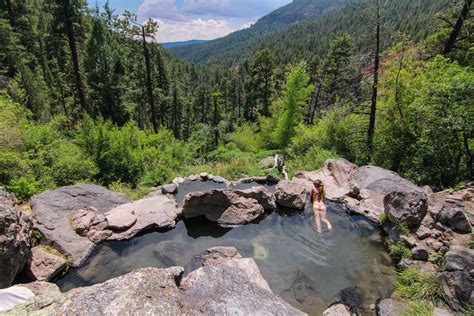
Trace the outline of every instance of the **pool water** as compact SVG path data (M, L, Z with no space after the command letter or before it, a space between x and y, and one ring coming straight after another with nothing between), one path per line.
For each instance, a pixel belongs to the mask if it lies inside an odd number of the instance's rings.
M72 270L57 283L64 292L76 287L96 284L127 273L137 268L183 266L188 271L194 269L193 258L213 246L235 246L243 256L254 258L264 277L268 282L273 291L295 307L310 314L320 315L330 302L341 290L351 286L356 286L362 289L366 306L374 303L376 299L390 296L395 279L395 270L380 237L380 232L364 218L360 216L350 216L337 204L328 203L328 216L334 227L333 231L316 232L314 217L311 211L299 212L273 212L256 223L234 228L225 228L201 218L180 221L174 229L167 232L152 232L127 241L108 242L97 248L82 268Z

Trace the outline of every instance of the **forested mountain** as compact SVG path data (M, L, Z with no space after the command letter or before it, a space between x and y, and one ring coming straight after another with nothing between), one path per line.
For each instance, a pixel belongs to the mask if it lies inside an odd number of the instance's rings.
M178 175L185 176L205 171L235 179L248 175L264 175L270 171L259 168L259 160L271 154L285 153L290 173L305 169L318 169L326 158L343 157L359 164L371 163L396 171L419 184L429 184L436 188L450 187L473 177L473 89L474 85L472 44L474 31L471 16L472 0L459 0L446 11L446 0L417 1L407 0L386 1L360 0L338 9L344 2L324 1L310 13L324 15L269 33L264 27L295 22L307 13L308 2L298 1L262 19L252 31L240 33L202 45L183 47L206 58L205 65L189 64L178 59L152 39L159 28L155 20L139 22L134 14L127 12L119 18L110 7L91 10L83 0L59 1L54 0L14 1L2 0L0 6L0 184L22 199L50 188L82 181L98 183L134 194L169 181Z
M188 41L170 42L161 43L162 46L166 48L172 48L190 45L198 44L202 44L208 42L205 40L190 40Z
M238 63L253 56L260 49L269 48L276 53L278 62L283 64L296 61L302 58L307 58L316 52L322 55L326 53L330 42L339 34L343 32L350 34L355 40L358 51L365 52L369 50L372 39L368 34L374 19L374 0L353 0L338 3L341 8L337 10L320 11L316 17L275 31L270 34L254 31L242 31L231 34L226 37L203 44L173 49L174 55L193 63L200 63L228 65ZM382 47L386 49L398 41L397 34L407 34L411 40L417 41L427 36L434 28L436 24L436 13L448 8L448 2L444 0L418 1L406 0L382 1L383 40ZM306 6L324 3L317 0L307 0L303 1L296 1L288 7L304 12ZM261 19L263 25L272 25L273 16L287 15L280 9ZM323 7L334 8L339 6L329 6L330 1ZM258 23L254 26L258 28Z
M220 62L219 57L222 53L236 49L247 47L257 38L270 34L290 25L309 19L330 13L350 3L353 0L294 0L293 2L266 15L249 28L232 33L225 37L202 44L194 45L191 47L177 47L172 50L178 57L194 63L207 63Z

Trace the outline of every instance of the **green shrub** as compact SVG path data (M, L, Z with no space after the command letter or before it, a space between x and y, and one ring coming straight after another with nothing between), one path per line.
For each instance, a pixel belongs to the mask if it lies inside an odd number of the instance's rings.
M18 199L23 200L28 198L37 193L41 191L37 183L34 178L30 175L31 176L25 176L18 178L12 180L6 187L7 190L15 195Z
M310 171L317 170L324 166L325 161L329 159L333 159L337 158L336 154L330 151L316 146L312 146L306 153L300 156L293 156L288 160L287 165L292 173L303 170Z
M5 185L9 183L12 179L20 177L24 174L27 168L25 161L21 159L21 157L19 153L11 151L1 150L0 153L0 183Z
M410 267L399 273L396 285L395 286L395 293L400 298L418 302L424 301L436 303L445 301L444 293L434 274L429 273L425 273L416 267Z
M403 311L402 312L400 316L432 316L434 311L434 308L430 305L420 302L411 302L408 307L408 308Z
M395 260L399 261L404 258L410 259L412 255L411 251L402 241L398 241L394 243L389 242L389 250L390 254Z
M257 136L257 129L255 125L249 124L244 124L231 134L231 139L238 149L245 152L249 152L256 153L260 151L262 146L261 145L260 140Z

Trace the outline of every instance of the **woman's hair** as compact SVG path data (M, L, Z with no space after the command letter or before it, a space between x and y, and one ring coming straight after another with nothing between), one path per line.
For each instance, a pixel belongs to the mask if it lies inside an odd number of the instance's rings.
M324 183L320 180L315 180L313 183L317 190L317 193L312 195L313 201L323 202L325 199L325 192Z

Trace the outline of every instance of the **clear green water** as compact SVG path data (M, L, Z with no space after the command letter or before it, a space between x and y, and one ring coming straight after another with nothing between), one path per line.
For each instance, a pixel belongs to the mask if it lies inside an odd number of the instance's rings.
M83 267L71 271L57 283L64 292L79 286L96 284L143 267L157 267L184 266L191 271L193 258L212 246L235 246L244 257L253 257L273 291L294 306L306 312L316 315L320 314L339 291L350 286L357 286L363 289L365 304L373 304L377 298L390 296L395 276L395 271L383 245L378 231L361 216L348 216L337 204L329 204L329 217L335 229L331 232L325 231L320 234L316 233L313 215L310 211L292 214L275 212L265 217L258 223L232 228L224 228L203 219L184 220L178 223L175 229L164 233L154 232L140 236L128 241L105 243L96 250Z

